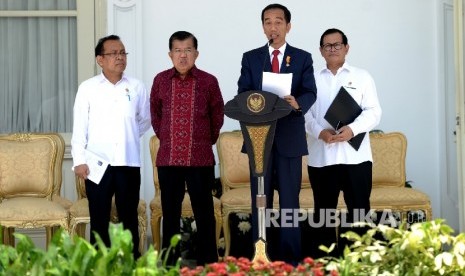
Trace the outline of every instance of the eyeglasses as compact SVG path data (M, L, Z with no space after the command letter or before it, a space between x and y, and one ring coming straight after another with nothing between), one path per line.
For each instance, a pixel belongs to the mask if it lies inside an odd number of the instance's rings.
M121 56L124 58L126 58L128 54L127 52L123 52L117 53L118 52L114 52L112 53L105 53L100 55L105 56L109 56L110 58L114 58L113 59L118 57Z
M331 44L332 43L325 44L322 46L321 46L324 50L329 52L330 51L333 49L335 50L339 50L343 47L344 43L338 42L339 43L335 43Z
M188 55L192 54L195 50L191 48L182 49L178 48L176 48L172 50L173 53L177 55L179 55L183 53L187 55Z

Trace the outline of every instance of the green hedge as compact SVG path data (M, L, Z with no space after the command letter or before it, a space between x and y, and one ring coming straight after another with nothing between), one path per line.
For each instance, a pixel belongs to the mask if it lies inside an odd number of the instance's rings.
M441 220L437 220L413 224L407 231L403 225L399 228L392 228L381 225L371 229L361 237L351 231L343 235L354 243L346 248L343 257L339 258L328 257L315 260L306 257L297 268L283 262L273 262L268 264L258 263L253 264L246 258L227 258L223 261L202 267L192 268L175 266L169 267L164 266L166 254L159 254L151 246L138 260L134 260L132 253L132 235L119 224L111 225L110 230L111 247L107 248L98 236L96 246L77 236L71 238L66 231L59 231L53 238L46 251L35 247L31 239L25 235L14 233L18 240L16 248L0 244L0 275L96 275L100 276L111 275L257 275L429 275L465 275L465 233L454 235L453 230ZM180 241L180 234L171 239L173 247ZM328 252L333 248L320 248Z

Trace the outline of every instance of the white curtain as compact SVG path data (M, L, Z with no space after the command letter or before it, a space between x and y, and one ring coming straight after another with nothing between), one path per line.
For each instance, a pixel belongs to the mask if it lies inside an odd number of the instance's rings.
M77 86L77 42L76 17L32 17L0 17L0 133L21 132L72 132L72 109ZM0 0L0 10L76 10L76 0L69 1L61 0Z

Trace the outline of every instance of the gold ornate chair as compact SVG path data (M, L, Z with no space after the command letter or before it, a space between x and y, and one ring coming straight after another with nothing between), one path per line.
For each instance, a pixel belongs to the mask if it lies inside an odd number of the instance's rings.
M88 205L88 201L86 193L85 185L84 181L80 178L76 176L76 189L78 197L77 201L73 203L70 209L70 224L69 228L71 236L76 234L84 238L86 229L86 224L90 223L90 218ZM139 200L138 211L139 235L139 252L142 254L145 250L145 246L147 227L146 202L142 199ZM118 223L119 221L114 200L114 196L113 198L111 212L111 222Z
M158 174L156 164L156 160L157 154L159 147L159 139L155 135L150 138L150 148L152 163L153 171L153 175L155 190L155 197L151 200L150 204L151 214L151 228L154 246L155 250L160 250L161 246L160 228L162 215L161 198L161 191L159 185L158 178ZM220 200L213 196L214 212L216 228L216 242L218 247L221 230L221 204ZM194 217L194 216L189 195L186 191L182 204L181 217Z
M13 233L15 228L46 228L48 245L54 227L61 227L68 231L68 213L69 201L59 196L61 188L62 174L62 165L65 146L63 138L57 133L18 134L4 135L0 136L0 224L4 229L4 240L6 244L14 245Z
M400 213L402 222L406 220L407 213L410 211L420 210L424 212L427 220L432 220L432 209L429 196L417 189L405 187L406 179L406 169L405 162L407 146L407 140L404 134L397 132L389 133L371 133L370 138L373 157L373 187L370 199L371 208L378 211L389 210Z

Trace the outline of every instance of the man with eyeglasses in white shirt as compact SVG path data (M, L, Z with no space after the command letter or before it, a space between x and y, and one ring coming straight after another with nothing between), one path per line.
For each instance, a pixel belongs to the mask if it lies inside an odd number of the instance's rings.
M308 147L308 171L314 199L314 215L313 220L317 226L320 221L325 221L322 227L315 227L312 243L313 258L324 256L324 252L317 249L320 244L327 246L337 242L336 228L327 224L328 216L337 209L339 193L343 191L348 211L348 222L353 223L357 212L368 214L370 207L369 201L372 185L372 156L368 132L379 124L382 112L380 106L374 81L370 74L365 70L351 66L346 62L345 58L349 50L348 39L342 31L337 29L328 29L322 35L320 41L320 52L326 62L326 67L314 73L318 94L316 102L305 115ZM334 129L324 118L329 107L341 88L342 85L362 109L361 114L350 124ZM347 141L362 132L367 132L358 150L355 150ZM351 228L363 234L364 228ZM343 246L339 243L339 250L343 251ZM332 252L337 255L337 250Z
M110 214L112 202L112 197L115 196L115 203L119 219L122 223L124 228L130 230L133 238L133 253L136 260L140 255L138 248L139 240L137 207L139 203L141 178L140 169L141 164L140 155L140 138L150 127L150 112L149 95L143 83L138 80L128 76L124 73L127 63L127 54L124 45L118 36L110 35L100 39L95 48L96 63L102 68L102 73L91 78L81 83L78 89L74 105L74 120L72 140L73 169L76 175L85 180L86 192L89 204L90 223L91 233L97 233L106 245L110 246L109 232ZM99 183L94 182L88 178L93 167L89 164L86 152L90 152L109 163ZM91 234L90 243L95 244L95 236Z

